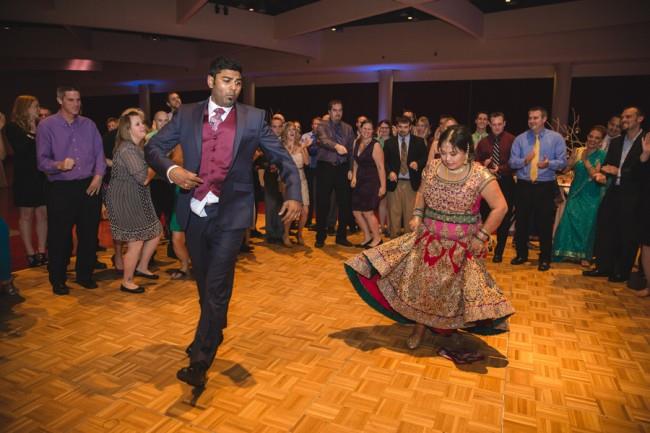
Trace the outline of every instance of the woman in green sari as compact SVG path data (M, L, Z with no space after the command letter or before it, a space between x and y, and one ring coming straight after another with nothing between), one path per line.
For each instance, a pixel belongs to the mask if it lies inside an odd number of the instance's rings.
M605 191L604 184L600 183L594 179L594 174L598 173L606 155L605 151L600 149L600 145L606 133L606 129L602 126L598 125L591 128L587 138L586 147L577 150L569 163L569 169L574 170L574 178L568 196L564 212L556 231L553 246L553 261L565 260L580 261L583 266L587 266L592 259L597 211Z

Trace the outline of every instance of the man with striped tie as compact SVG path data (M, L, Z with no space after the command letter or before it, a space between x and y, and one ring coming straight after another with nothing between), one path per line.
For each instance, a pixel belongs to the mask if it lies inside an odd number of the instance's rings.
M533 218L540 240L540 253L538 267L539 271L547 271L550 267L552 244L552 231L556 208L555 203L555 197L558 190L556 178L556 173L564 169L567 164L566 153L566 144L562 136L556 132L545 128L545 124L547 120L547 111L541 107L534 107L528 110L528 123L529 129L516 137L513 143L509 164L512 169L516 170L517 183L515 196L516 214L517 221L515 238L517 253L511 264L518 265L525 263L528 259L528 242L531 217Z
M476 161L487 167L496 177L501 190L508 204L508 210L496 232L497 236L497 242L492 261L496 263L501 262L513 216L515 191L514 171L508 166L512 146L515 136L505 130L506 123L505 116L502 112L494 112L489 115L490 133L479 141L476 148ZM490 210L486 202L482 200L481 207L481 213L485 221Z

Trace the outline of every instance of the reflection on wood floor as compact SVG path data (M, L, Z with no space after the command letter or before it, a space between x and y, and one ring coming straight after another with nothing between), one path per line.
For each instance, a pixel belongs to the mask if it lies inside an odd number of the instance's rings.
M511 319L511 333L487 337L463 336L464 342L486 354L486 361L460 367L436 355L436 347L444 338L429 335L420 349L410 352L404 344L411 328L394 324L367 307L354 293L343 272L342 261L359 250L334 246L332 238L323 250L315 249L311 231L305 247L271 246L255 241L255 252L240 256L226 339L211 370L207 388L191 406L191 389L175 380L175 371L186 364L185 347L190 341L199 315L194 281L172 281L162 269L159 282L142 281L148 289L142 296L119 292L119 282L110 270L99 272L100 288L90 291L71 283L71 296L53 297L44 268L18 272L16 281L27 301L10 307L3 301L0 326L0 430L7 432L298 432L302 433L331 432L650 432L650 300L637 298L621 284L581 277L577 265L555 264L550 272L538 273L533 265L510 267L511 249L502 264L487 263L490 270L512 300L518 313ZM176 264L165 258L163 269ZM110 252L101 257L108 264ZM157 256L165 257L163 245Z

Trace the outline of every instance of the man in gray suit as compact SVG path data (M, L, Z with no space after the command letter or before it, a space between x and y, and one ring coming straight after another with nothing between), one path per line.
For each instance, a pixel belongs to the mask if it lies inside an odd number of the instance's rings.
M194 340L187 350L190 357L189 367L182 368L177 374L178 379L196 387L204 387L206 380L206 373L213 361L218 347L223 340L223 330L227 324L227 313L233 285L235 264L245 230L253 224L254 190L252 175L253 152L260 146L270 161L280 167L282 178L286 185L286 199L280 211L285 221L298 219L302 208L300 178L293 160L266 124L264 111L236 102L242 87L241 65L235 60L219 57L211 63L206 83L211 90L210 98L199 103L182 105L167 125L153 137L145 148L147 162L157 172L182 188L177 201L177 217L179 225L185 230L194 273L197 282L201 312ZM181 143L184 157L182 167L174 164L167 156L177 143Z

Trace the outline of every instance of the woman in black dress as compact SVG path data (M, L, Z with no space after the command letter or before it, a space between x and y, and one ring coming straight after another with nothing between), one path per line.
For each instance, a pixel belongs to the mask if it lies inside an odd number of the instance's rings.
M11 117L11 122L6 125L6 137L14 152L14 167L13 198L15 206L19 208L19 231L26 251L28 266L32 267L46 264L47 214L45 203L45 192L46 178L44 174L37 169L35 136L36 130L36 122L39 116L39 102L35 97L28 95L20 95L15 99ZM36 222L37 250L33 249L32 234L34 218Z
M375 213L379 205L380 199L386 192L386 177L384 165L384 155L381 145L373 136L373 123L367 120L360 125L360 136L356 141L354 147L351 187L352 187L352 198L351 202L353 214L358 225L364 233L364 242L359 246L371 248L382 243L378 220Z

